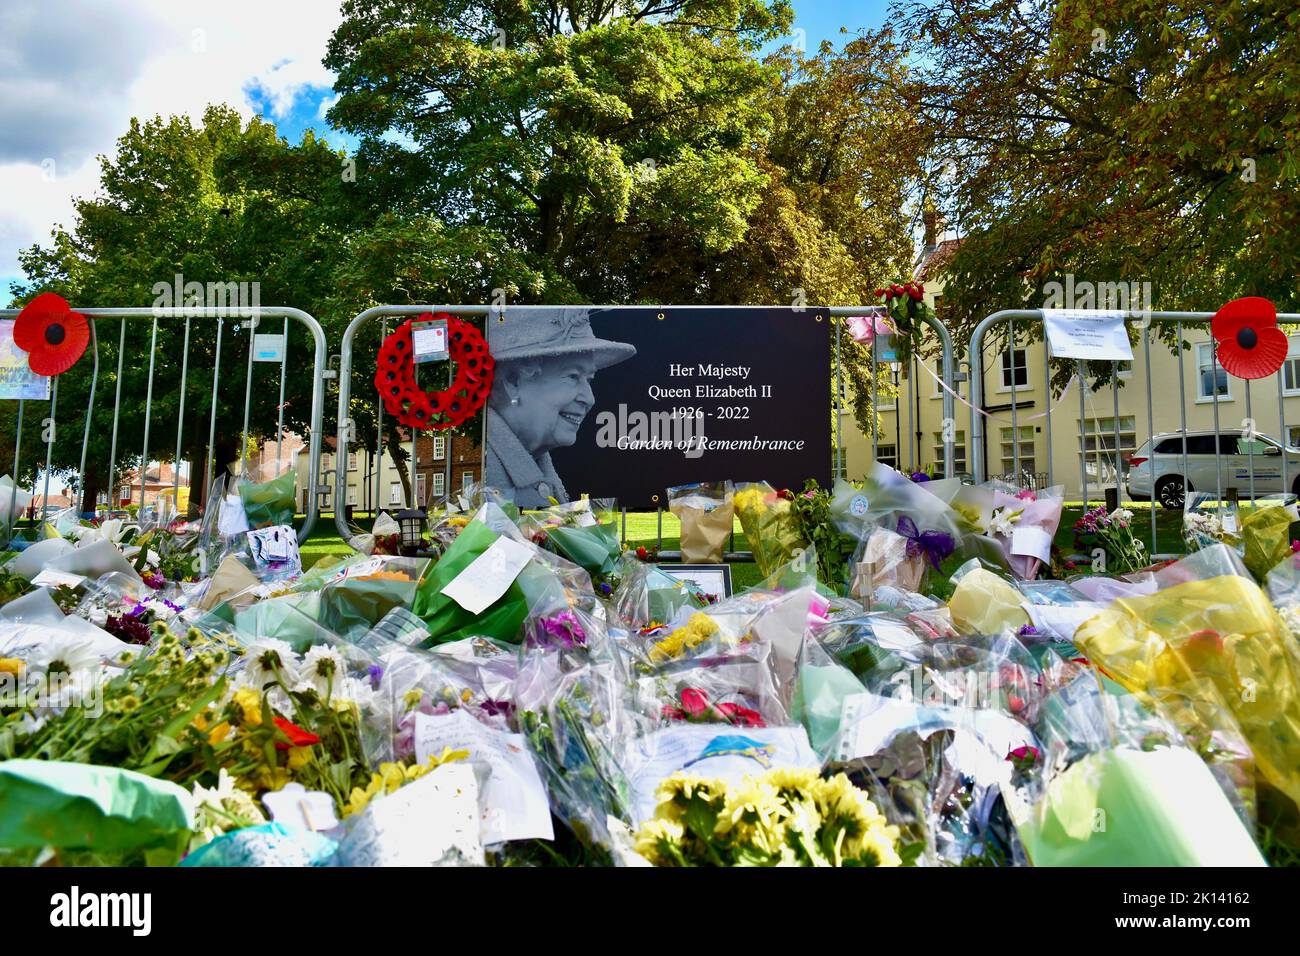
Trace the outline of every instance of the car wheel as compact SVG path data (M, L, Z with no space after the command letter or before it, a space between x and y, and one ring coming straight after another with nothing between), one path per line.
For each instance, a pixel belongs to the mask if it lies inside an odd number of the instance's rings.
M1185 492L1183 478L1175 476L1167 476L1158 483L1154 494L1162 507L1172 510L1180 510L1184 507L1185 499Z

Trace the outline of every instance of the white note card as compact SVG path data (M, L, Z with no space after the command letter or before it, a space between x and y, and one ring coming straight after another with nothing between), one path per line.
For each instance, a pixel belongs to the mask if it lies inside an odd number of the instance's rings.
M481 723L464 710L458 709L446 715L416 714L414 743L417 763L424 763L433 755L440 755L445 748L470 750L470 760L487 764L491 774L479 794L482 843L489 845L509 841L536 838L554 840L547 793L522 735L495 729Z
M533 554L527 547L506 537L499 537L495 542L443 588L443 593L450 597L466 610L474 614L480 614L503 595L531 558Z
M1044 322L1053 357L1093 360L1132 361L1133 355L1124 321L1125 313L1120 311L1053 309L1043 309Z
M1011 543L1011 553L1015 555L1035 557L1044 562L1051 562L1051 549L1053 541L1052 535L1040 527L1028 525L1013 528Z

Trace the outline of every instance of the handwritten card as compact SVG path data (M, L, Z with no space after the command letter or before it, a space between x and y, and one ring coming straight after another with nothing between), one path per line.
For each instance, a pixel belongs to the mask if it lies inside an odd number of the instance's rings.
M532 553L527 547L506 537L500 537L448 584L442 591L470 613L479 614L502 597L532 557Z
M416 714L415 741L416 761L423 764L432 755L441 754L445 748L470 750L470 760L487 764L491 775L480 791L481 837L484 844L535 838L550 840L554 838L547 794L522 735L509 733L486 726L465 711L459 709L444 715Z

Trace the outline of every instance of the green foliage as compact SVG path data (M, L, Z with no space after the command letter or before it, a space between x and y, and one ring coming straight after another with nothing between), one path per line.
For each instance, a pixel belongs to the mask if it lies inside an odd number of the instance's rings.
M794 526L799 536L815 548L819 581L837 592L844 592L848 579L848 563L852 558L857 545L856 539L840 531L833 522L830 507L831 493L822 489L814 479L806 481L803 493L795 495L791 501L791 514Z
M933 174L924 189L965 237L949 267L944 302L955 336L998 308L1042 307L1047 283L1070 274L1093 283L1152 282L1152 308L1209 310L1238 295L1269 295L1284 310L1296 306L1297 250L1291 237L1300 211L1296 59L1300 52L1300 8L1273 0L1243 5L1182 2L1155 5L1138 1L965 0L939 5L914 0L903 5L895 24L901 34L916 38L916 72L906 93L929 135ZM1058 384L1072 369L1059 362Z

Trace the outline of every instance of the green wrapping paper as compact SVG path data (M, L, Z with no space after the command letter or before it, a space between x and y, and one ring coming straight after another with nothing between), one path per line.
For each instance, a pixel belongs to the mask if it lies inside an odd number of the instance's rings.
M520 641L520 629L528 614L528 602L517 578L496 602L479 615L472 614L443 593L443 589L496 541L499 535L479 520L473 520L465 527L417 588L411 608L413 612L424 621L431 634L421 645L426 648L475 636L487 637L513 644Z
M273 638L285 641L300 653L321 640L328 632L318 623L320 599L319 592L307 592L275 598L265 599L235 613L234 618L235 636L243 643L248 644L260 638Z
M428 559L419 559L418 564L407 558L387 563L377 574L354 577L346 577L325 586L320 593L319 623L339 636L351 641L359 640L393 608L409 606L415 596L421 575L428 564ZM398 580L397 575L405 575L409 580Z
M267 482L257 484L241 483L239 491L249 526L254 529L282 525L291 525L295 514L295 472L291 470Z
M1204 763L1190 750L1183 748L1158 749L1150 752L1122 748L1091 753L1051 781L1043 799L1031 812L1028 820L1016 825L1034 866L1265 866L1252 839Z
M583 526L571 525L546 528L546 544L551 550L587 571L593 577L610 575L617 568L621 551L617 527L611 523Z
M0 847L16 849L45 847L118 851L158 846L193 827L192 798L182 787L135 772L111 767L55 761L16 759L0 762Z
M804 664L801 668L790 713L799 719L807 730L812 746L823 759L827 758L839 732L844 698L864 692L864 685L846 668L837 664L823 665Z

